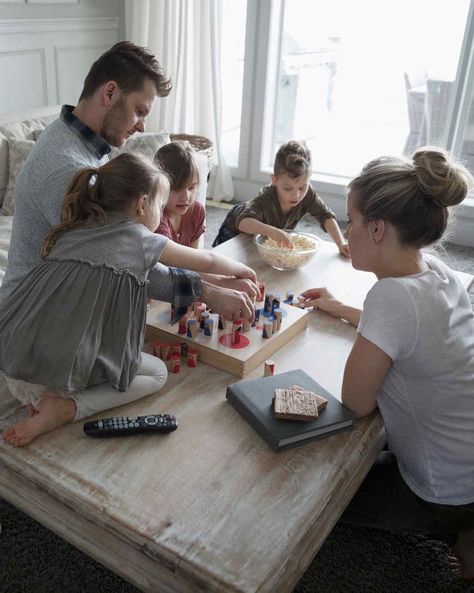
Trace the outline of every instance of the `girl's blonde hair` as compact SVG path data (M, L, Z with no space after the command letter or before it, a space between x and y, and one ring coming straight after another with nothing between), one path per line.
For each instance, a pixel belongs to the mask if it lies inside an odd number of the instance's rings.
M104 223L107 219L107 212L116 211L125 212L133 201L141 196L146 195L150 205L157 199L161 208L166 201L169 190L169 183L167 178L152 161L140 155L133 153L123 153L98 168L85 168L75 173L67 188L62 204L60 223L51 228L44 241L42 251L42 256L47 256L62 233L71 229L86 226L87 222L93 219L97 219Z
M155 161L168 177L171 185L171 190L178 190L185 186L187 182L195 177L200 181L199 168L193 147L188 141L177 141L168 143L159 148L155 155Z
M473 182L472 176L464 166L454 161L446 151L436 147L424 147L416 150L411 158L393 157L385 156L373 160L364 167L359 175L349 183L348 188L354 196L356 205L366 221L381 219L388 221L397 228L400 243L420 248L433 244L441 239L446 229L449 217L448 207L458 204L464 200Z

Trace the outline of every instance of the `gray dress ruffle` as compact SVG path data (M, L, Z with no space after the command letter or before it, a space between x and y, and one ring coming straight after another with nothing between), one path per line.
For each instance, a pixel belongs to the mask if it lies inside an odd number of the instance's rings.
M122 213L109 216L109 224L67 231L56 243L50 255L26 277L0 307L0 368L10 377L64 391L81 391L90 386L107 382L122 391L127 389L137 370L143 343L146 317L146 288L148 271L157 261L166 243L167 239L126 218Z

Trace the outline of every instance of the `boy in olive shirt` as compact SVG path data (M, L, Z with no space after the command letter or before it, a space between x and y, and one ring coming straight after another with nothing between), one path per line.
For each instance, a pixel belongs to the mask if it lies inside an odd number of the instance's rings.
M310 152L302 142L290 141L280 147L275 157L274 172L271 178L273 184L264 186L256 197L249 201L236 205L230 210L222 224L212 246L216 246L224 242L242 232L255 235L259 233L267 236L287 248L293 247L291 237L284 229L294 229L301 218L306 214L310 214L316 218L321 226L333 239L342 255L349 257L348 245L343 236L333 213L325 204L310 185L312 165Z

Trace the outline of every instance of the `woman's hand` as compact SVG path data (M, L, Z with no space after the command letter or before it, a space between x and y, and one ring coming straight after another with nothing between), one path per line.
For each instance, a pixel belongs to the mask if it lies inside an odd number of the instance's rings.
M301 294L305 299L302 304L303 304L305 308L312 306L326 312L335 317L340 317L338 312L343 304L338 300L325 288L314 288L306 291Z
M361 314L361 310L356 308L344 305L341 301L337 300L326 288L314 288L303 292L301 296L306 299L300 303L306 308L311 306L325 312L334 317L346 320L352 325L357 327L360 321Z

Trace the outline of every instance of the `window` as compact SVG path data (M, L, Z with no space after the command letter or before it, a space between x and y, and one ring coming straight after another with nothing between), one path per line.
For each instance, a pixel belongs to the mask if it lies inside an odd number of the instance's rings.
M246 7L246 0L234 0L222 3L222 44L221 73L223 94L222 99L222 140L224 155L229 166L237 167L240 142L240 127L242 104L242 97L244 66Z
M438 144L451 149L474 171L474 64L474 1L399 0L395 3L376 0L285 0L244 0L223 5L239 5L239 19L235 13L227 20L232 24L224 30L223 45L238 47L226 69L229 76L224 93L233 95L232 114L226 121L224 141L234 172L237 199L248 199L250 185L267 181L275 152L280 144L292 138L305 139L312 151L317 189L325 195L342 196L347 182L369 159L382 154L409 154L417 145ZM242 84L245 92L241 112L237 114ZM246 36L243 30L244 3L247 11Z
M275 149L290 138L304 138L312 150L316 171L325 175L352 177L370 159L381 154L409 153L417 146L430 143L446 146L451 104L470 0L432 2L428 0L399 0L395 2L333 0L329 2L318 0L292 0L282 3L280 40L274 50L281 52L273 97L276 107L274 125L266 132L274 137L266 162L270 166Z

